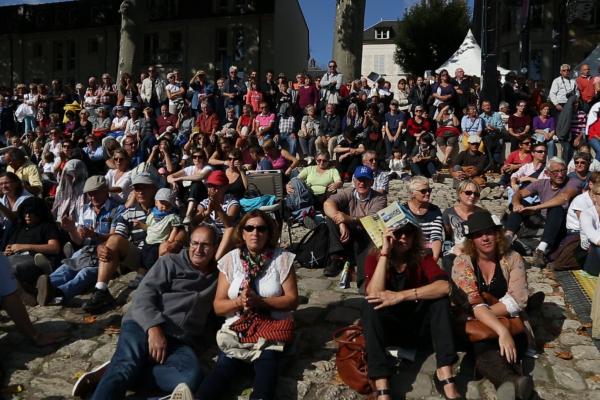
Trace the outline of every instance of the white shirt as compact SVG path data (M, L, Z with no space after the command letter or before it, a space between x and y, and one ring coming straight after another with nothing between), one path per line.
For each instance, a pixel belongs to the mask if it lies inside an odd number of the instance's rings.
M585 136L588 136L589 127L598 119L598 113L600 110L600 102L598 102L593 105L588 113L586 123L585 132Z
M581 225L581 230L592 244L599 245L600 243L600 218L597 212L596 207L591 207L581 213L580 221Z
M282 285L288 277L296 254L280 249L274 249L271 262L266 266L266 270L255 283L255 289L258 295L262 297L272 297L279 296L283 293L283 289ZM231 299L236 299L239 295L240 288L243 282L245 277L240 254L241 249L234 249L221 258L218 263L218 268L226 277L229 283L228 296ZM272 310L270 316L274 319L286 319L291 317L291 312L287 311L280 311ZM236 314L230 314L223 325L228 326L240 317Z
M594 206L591 197L589 196L589 192L585 192L576 196L572 201L568 209L566 220L566 228L570 230L576 231L580 231L580 221L575 212L578 211L583 211Z
M550 101L555 105L559 104L563 104L567 102L567 94L573 92L574 88L577 93L577 87L575 79L563 78L561 75L553 80L550 91L549 96Z
M126 172L117 180L115 180L116 176L116 169L109 169L105 176L107 183L109 188L119 187L123 190L119 193L115 193L111 192L110 195L111 198L120 204L125 203L131 191L132 187L131 171Z

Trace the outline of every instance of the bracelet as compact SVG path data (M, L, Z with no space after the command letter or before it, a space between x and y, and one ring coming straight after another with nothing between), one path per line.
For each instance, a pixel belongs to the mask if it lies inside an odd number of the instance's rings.
M415 300L413 301L418 302L419 300L417 292L417 289L415 288L413 288L413 293L414 291Z

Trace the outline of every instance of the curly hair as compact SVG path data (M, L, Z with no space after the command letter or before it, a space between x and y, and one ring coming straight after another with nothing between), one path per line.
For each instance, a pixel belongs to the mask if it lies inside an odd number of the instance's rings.
M252 210L243 216L242 218L235 228L234 233L234 239L235 247L240 248L245 247L245 242L243 238L243 229L247 222L249 220L253 218L261 218L268 227L268 231L269 237L265 246L268 249L273 249L278 247L279 235L279 226L277 222L265 212L260 210Z
M506 236L503 228L499 226L496 230L495 235L495 252L498 258L501 258L506 255L511 251L511 244ZM464 254L470 257L477 257L477 250L472 238L467 237L462 245L462 249Z

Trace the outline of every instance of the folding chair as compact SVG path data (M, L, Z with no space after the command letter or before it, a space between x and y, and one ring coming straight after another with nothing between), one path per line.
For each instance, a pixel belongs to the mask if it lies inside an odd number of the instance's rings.
M248 180L248 186L252 189L256 188L263 195L274 195L276 198L276 204L269 206L265 206L259 207L259 210L275 215L275 218L279 225L280 231L281 232L283 225L283 212L285 191L283 184L283 175L281 170L255 170L246 172Z

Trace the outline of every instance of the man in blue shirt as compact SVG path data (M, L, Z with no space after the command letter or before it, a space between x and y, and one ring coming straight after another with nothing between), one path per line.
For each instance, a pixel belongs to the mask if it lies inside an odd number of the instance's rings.
M481 102L481 108L482 112L480 116L484 123L482 134L482 140L484 143L490 165L487 169L501 166L502 162L501 161L503 144L501 139L504 127L500 113L492 111L491 101L485 100Z

